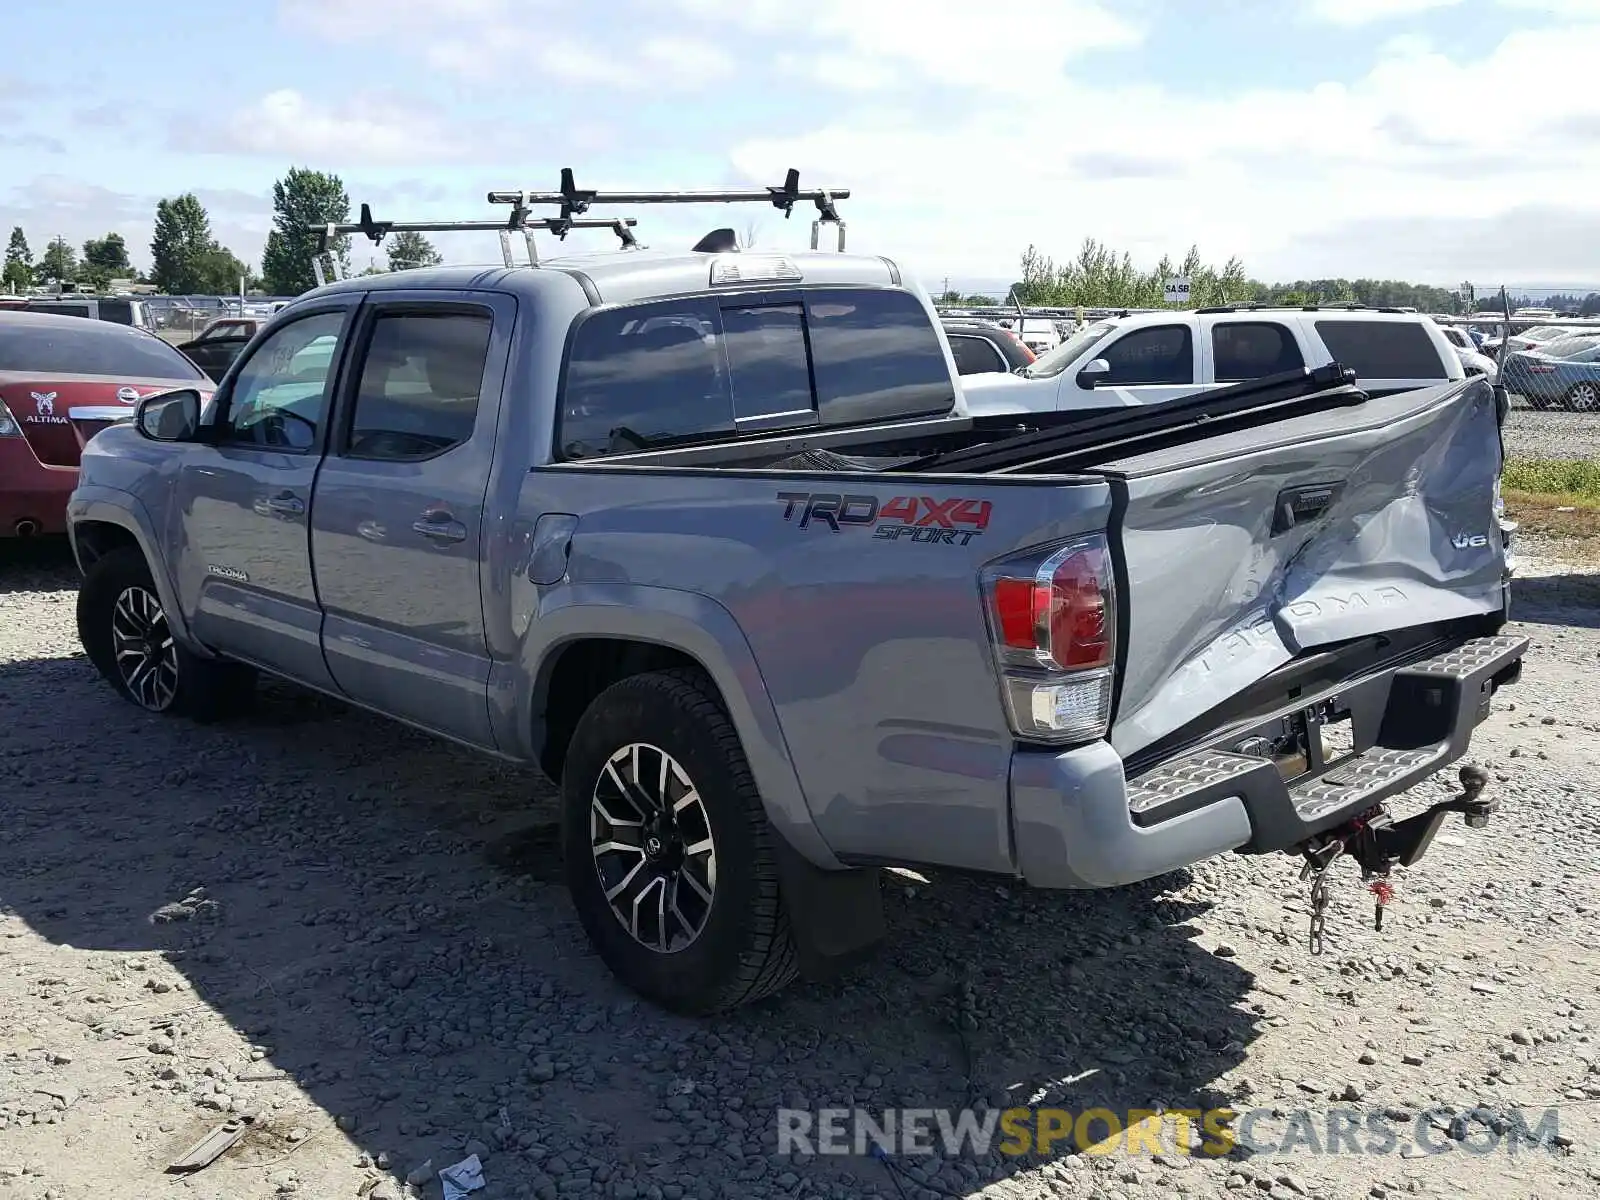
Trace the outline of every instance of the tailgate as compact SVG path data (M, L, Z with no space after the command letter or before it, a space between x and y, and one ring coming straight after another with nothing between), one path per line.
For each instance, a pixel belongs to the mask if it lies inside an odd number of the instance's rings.
M1488 385L1471 381L1394 394L1355 407L1298 418L1104 464L1096 471L1111 481L1120 513L1125 631L1120 692L1110 741L1125 758L1194 720L1304 652L1373 634L1497 612L1504 604L1504 559L1493 502L1502 459L1494 394Z

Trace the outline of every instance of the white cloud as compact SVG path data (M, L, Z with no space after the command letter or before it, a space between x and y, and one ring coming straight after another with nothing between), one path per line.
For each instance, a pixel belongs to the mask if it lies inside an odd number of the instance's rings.
M811 77L828 85L864 90L910 78L941 86L1015 93L1053 85L1070 61L1098 51L1129 48L1141 42L1145 30L1137 15L1144 3L1122 4L1119 12L1098 0L1060 0L1031 4L1012 16L966 0L922 0L914 5L848 0L815 0L802 4L786 0L673 0L689 17L743 33L781 40L788 47L808 40L817 44L810 54L789 49L788 62L805 64Z
M613 28L602 22L602 38L588 36L580 16L568 7L543 0L284 0L280 10L288 26L339 42L383 42L468 82L542 81L637 91L653 90L694 91L714 84L729 74L734 64L714 42L640 27L634 18L617 13Z
M380 98L358 96L337 107L322 107L294 89L279 89L218 120L194 122L186 119L175 126L172 137L177 148L194 152L254 155L294 161L309 160L334 163L405 164L427 159L453 161L470 155L473 146L438 117Z
M1364 26L1375 22L1399 19L1458 5L1463 0L1310 0L1310 13L1314 18L1332 24L1350 27Z
M931 276L1010 273L1027 243L1060 258L1090 234L1151 261L1197 242L1211 259L1238 253L1252 272L1268 277L1323 271L1351 276L1388 271L1394 238L1366 240L1362 230L1462 229L1535 205L1584 215L1600 192L1600 100L1588 79L1600 52L1600 25L1546 26L1519 30L1474 61L1453 61L1415 42L1392 45L1365 76L1350 84L1329 83L1212 97L1176 96L1157 86L1086 87L1069 81L1034 91L1025 125L1005 103L970 108L960 120L938 122L842 108L807 133L747 139L732 150L733 163L746 178L767 182L792 165L811 183L852 187L855 196L845 211L854 244L900 252ZM1527 268L1556 279L1600 280L1600 243L1571 237L1573 222L1553 221ZM1444 238L1411 243L1404 258L1430 279L1454 284L1475 266L1498 270L1494 247ZM1540 104L1503 112L1482 106L1482 97L1525 87L1541 79ZM1038 129L1066 129L1041 148Z

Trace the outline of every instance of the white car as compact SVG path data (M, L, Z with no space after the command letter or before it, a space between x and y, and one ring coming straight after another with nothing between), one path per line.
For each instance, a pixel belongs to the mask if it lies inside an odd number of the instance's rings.
M1016 374L968 376L962 381L970 412L977 415L1074 410L1161 403L1217 386L1336 361L1356 371L1359 385L1375 395L1413 389L1465 378L1467 370L1438 325L1427 316L1347 308L1226 308L1138 314L1095 321Z
M1444 325L1439 327L1446 340L1450 342L1468 375L1478 374L1486 376L1492 383L1498 381L1498 368L1495 360L1488 355L1480 352L1468 333L1459 327L1450 325Z

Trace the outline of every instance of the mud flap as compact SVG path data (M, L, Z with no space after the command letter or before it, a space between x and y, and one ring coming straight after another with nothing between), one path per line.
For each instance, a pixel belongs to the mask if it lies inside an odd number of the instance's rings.
M882 901L880 872L876 869L823 870L808 862L774 830L770 834L775 850L781 894L795 940L800 976L810 981L827 981L870 957L886 935Z

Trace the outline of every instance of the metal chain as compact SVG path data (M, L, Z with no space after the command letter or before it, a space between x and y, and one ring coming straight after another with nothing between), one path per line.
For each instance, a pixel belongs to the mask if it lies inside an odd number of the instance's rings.
M1344 842L1335 842L1331 848L1331 855L1317 870L1311 886L1310 952L1314 956L1321 956L1325 949L1326 910L1329 902L1327 879L1331 867L1345 853Z

